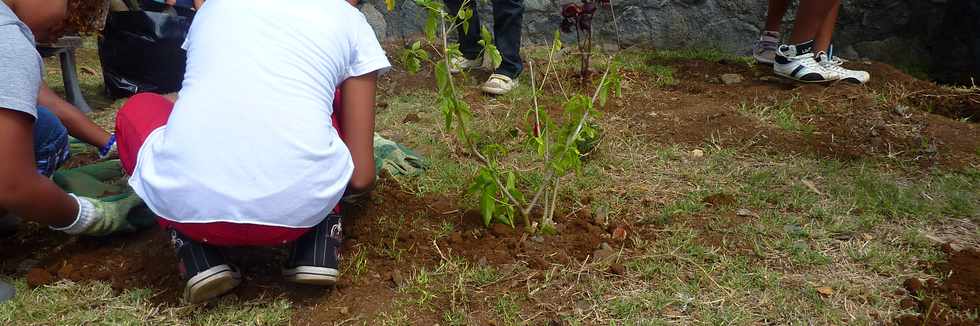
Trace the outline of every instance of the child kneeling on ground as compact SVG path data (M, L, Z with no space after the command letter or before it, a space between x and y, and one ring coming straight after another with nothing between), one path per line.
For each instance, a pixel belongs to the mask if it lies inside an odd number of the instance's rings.
M258 0L211 0L197 13L186 41L187 66L183 87L175 102L155 94L139 94L130 99L119 111L116 124L120 156L124 167L132 176L129 183L159 218L160 223L171 236L186 285L182 299L193 304L222 295L240 284L240 273L217 252L217 246L277 246L291 243L292 251L283 272L288 281L328 286L338 280L338 248L341 242L341 218L338 204L343 196L367 193L376 179L372 151L375 95L377 75L391 66L370 26L358 10L343 0L297 0L286 3ZM333 121L335 88L343 91L342 114Z

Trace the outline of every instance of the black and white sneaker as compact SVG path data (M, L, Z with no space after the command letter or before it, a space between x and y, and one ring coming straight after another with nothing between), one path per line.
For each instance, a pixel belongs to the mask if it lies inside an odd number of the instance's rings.
M865 71L848 69L843 67L844 60L841 59L835 56L828 55L828 54L820 51L815 58L818 63L826 69L838 73L840 80L860 84L868 82L871 78L869 73Z
M287 280L297 283L319 285L332 285L336 283L339 275L340 246L343 240L341 216L336 214L330 214L314 228L302 236L294 243L286 266L283 271L283 275Z
M840 80L840 75L836 71L827 69L817 62L812 52L812 41L806 43L797 45L780 45L776 52L774 67L774 73L780 76L786 77L797 81L809 83L819 83Z
M196 242L184 236L175 230L170 229L171 239L179 260L178 267L183 277L187 280L182 298L186 303L200 303L217 297L227 293L241 283L241 277L238 269L227 263L223 257L216 248Z

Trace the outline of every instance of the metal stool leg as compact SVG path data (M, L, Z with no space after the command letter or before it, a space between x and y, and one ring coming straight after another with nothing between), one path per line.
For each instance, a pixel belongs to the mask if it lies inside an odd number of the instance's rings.
M77 75L76 63L75 59L74 50L69 48L59 53L59 57L61 65L66 100L76 106L82 113L90 113L92 110L83 97Z

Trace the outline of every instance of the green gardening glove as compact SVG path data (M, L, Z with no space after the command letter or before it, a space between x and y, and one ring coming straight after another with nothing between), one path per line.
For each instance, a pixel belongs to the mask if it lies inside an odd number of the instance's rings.
M374 136L374 156L376 168L376 173L380 174L382 170L393 176L416 176L422 174L428 167L428 163L420 156L410 149L385 138L375 133Z
M109 193L118 193L124 190L123 186L109 182L124 176L121 164L118 160L109 160L71 169L57 170L51 179L67 192L81 196L97 198Z
M116 233L130 232L145 228L153 224L154 218L152 213L148 213L148 209L143 206L143 202L132 190L125 193L99 199L95 199L86 197L79 197L79 199L87 201L92 204L93 209L92 216L93 221L80 235L95 236L103 236Z

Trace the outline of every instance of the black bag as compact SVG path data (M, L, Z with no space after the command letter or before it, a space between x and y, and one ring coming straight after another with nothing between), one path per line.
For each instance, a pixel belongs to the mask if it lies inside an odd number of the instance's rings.
M104 30L99 39L99 52L103 73L106 93L113 98L127 97L140 92L169 93L179 91L183 79L186 62L186 52L181 47L187 35L194 15L181 16L169 15L164 13L145 11L122 11L110 13Z

